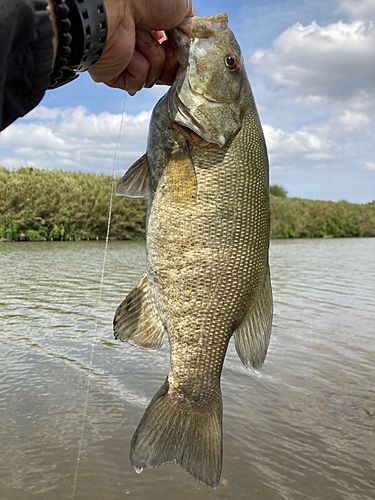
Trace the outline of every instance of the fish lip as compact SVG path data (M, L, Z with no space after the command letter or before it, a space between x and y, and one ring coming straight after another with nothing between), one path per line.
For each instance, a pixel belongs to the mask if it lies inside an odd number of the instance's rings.
M196 16L190 17L185 19L177 28L181 31L188 37L192 39L198 36L202 38L210 38L216 34L225 30L228 29L228 16L224 13L214 15L202 17Z
M169 32L169 38L172 46L174 50L177 61L182 69L186 69L188 65L188 54L189 52L188 47L190 44L193 37L189 36L185 31L177 27Z
M190 18L185 19L176 29L184 33L187 37L191 39L194 38L193 32L194 20L195 19L194 17L190 17Z
M218 33L225 31L228 27L228 16L225 14L219 14L215 15L202 17L195 16L187 18L178 26L170 31L168 34L178 62L184 70L188 65L188 56L191 43L197 38L205 39L209 39L213 37Z

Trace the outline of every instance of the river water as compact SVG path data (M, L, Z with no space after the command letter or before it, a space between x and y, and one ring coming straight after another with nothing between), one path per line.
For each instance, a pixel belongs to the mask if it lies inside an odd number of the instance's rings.
M216 491L196 482L177 466L171 465L137 475L130 466L128 454L131 437L149 401L165 379L169 363L167 345L161 351L149 353L113 340L111 324L115 308L137 282L146 267L143 243L110 242L100 306L98 300L104 243L21 243L0 245L1 288L0 293L0 500L55 499L85 499L114 500L127 498L184 500L232 499L239 500L318 499L373 500L375 496L375 244L374 240L309 240L271 243L271 266L275 303L274 329L268 356L261 376L246 370L241 364L231 344L226 360L222 380L224 408L224 464L221 484ZM80 462L76 457L81 442ZM83 415L87 394L87 413ZM83 418L87 422L81 435Z

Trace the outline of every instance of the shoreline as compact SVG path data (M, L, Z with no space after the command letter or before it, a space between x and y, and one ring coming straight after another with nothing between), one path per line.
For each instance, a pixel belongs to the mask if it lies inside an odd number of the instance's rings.
M371 240L375 238L375 236L342 236L338 237L332 236L323 236L321 237L274 237L270 238L270 241L294 241L301 240L299 241L314 240L350 240L348 239L357 240ZM106 240L102 238L97 238L95 239L88 239L52 240L50 239L33 241L31 240L18 240L0 239L0 244L18 243L22 244L29 243L80 243L78 242L92 243L103 242L104 244ZM114 238L109 238L109 242L146 242L145 238L124 239Z

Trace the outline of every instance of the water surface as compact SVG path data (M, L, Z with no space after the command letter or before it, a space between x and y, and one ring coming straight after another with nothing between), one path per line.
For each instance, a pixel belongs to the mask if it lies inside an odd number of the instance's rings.
M232 344L227 355L222 382L224 406L224 463L221 486L215 491L195 482L177 466L170 465L137 475L130 466L128 454L131 437L149 401L165 379L169 364L167 345L159 352L148 353L113 340L111 326L115 308L137 282L145 268L144 244L111 242L100 304L98 298L104 243L22 243L0 245L0 265L2 281L0 292L0 446L0 496L1 500L54 499L71 498L81 432L88 376L90 385L75 498L109 500L124 499L249 499L253 500L308 499L374 500L375 483L375 240L317 240L272 242L271 267L275 301L274 331L267 360L260 377L241 366ZM94 342L93 362L90 368L91 349Z

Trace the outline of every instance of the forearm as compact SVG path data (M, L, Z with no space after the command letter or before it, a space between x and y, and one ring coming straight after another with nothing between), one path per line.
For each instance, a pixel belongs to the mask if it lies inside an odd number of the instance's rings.
M49 85L56 81L55 74L51 75L54 66L59 63L59 35L55 0L0 0L0 130L2 130L18 118L23 116L39 103ZM120 17L119 12L124 4L124 0L106 0L110 14L109 19L112 27ZM98 16L97 27L103 17ZM78 50L83 52L84 48L82 44ZM96 46L96 41L94 37L93 52ZM76 39L73 33L73 44ZM56 66L59 71L61 66ZM74 69L70 72L74 75Z
M38 104L47 88L53 63L53 50L52 39L53 33L51 20L47 11L42 9L36 12L31 0L0 0L0 130L5 128L17 118L24 115ZM40 2L40 8L44 4Z
M93 0L86 2L70 2L64 7L57 5L55 0L0 0L0 131L35 107L39 103L47 88L55 88L74 79L81 72L89 70L94 80L128 91L132 96L143 87L150 87L159 81L169 84L173 82L178 66L172 47L168 43L161 45L159 36L152 32L169 30L183 21L186 16L193 15L191 0L103 0L105 13L101 3L95 4Z

